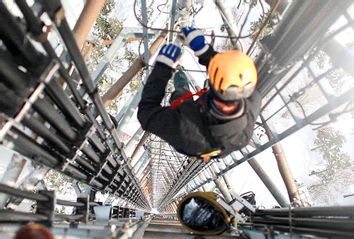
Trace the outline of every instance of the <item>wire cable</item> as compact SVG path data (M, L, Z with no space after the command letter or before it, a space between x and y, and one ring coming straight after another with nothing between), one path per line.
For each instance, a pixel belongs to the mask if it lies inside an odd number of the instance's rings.
M142 21L138 16L136 10L137 0L134 0L133 10L134 14L134 15L136 19L140 25L147 28L148 29L156 31L164 31L176 33L180 34L180 31L175 30L171 30L164 28L155 27L149 26L148 25L143 23ZM245 36L232 37L225 35L218 35L208 34L204 34L204 36L208 36L211 37L211 36L220 38L237 39L241 39L248 38L248 37L253 34L249 34ZM205 30L202 28L196 28L199 30Z
M280 0L277 0L272 7L271 11L269 13L263 23L259 29L259 30L254 38L254 39L251 44L247 51L247 54L249 54L259 38L261 34L264 30L271 18L277 9L280 4Z
M160 4L156 7L159 12L162 13L166 14L170 14L170 12L165 12L160 9L160 7L164 7L168 4L168 0L166 0L165 3Z
M248 19L251 11L252 9L251 5L250 5L247 12L246 16L241 26L239 31L238 36L241 36L242 31L247 22ZM239 40L239 38L236 39Z

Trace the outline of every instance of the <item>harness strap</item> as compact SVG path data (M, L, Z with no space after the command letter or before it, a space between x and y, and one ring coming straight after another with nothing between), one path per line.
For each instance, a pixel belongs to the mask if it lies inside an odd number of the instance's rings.
M177 99L172 102L171 107L173 109L175 109L182 103L186 100L192 98L194 96L200 96L207 92L207 90L208 89L204 88L202 89L197 92L193 94L191 92L187 92L181 96Z
M222 151L220 149L216 149L218 150L214 150L200 155L198 156L203 159L206 163L207 162L209 161L211 157L218 156Z

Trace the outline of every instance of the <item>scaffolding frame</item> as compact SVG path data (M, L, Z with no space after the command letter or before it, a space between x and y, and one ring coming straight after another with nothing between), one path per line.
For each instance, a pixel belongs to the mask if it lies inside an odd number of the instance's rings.
M228 184L220 178L232 169L256 156L265 150L308 125L325 126L344 114L353 111L353 102L354 84L348 83L345 88L336 92L327 83L328 77L335 69L342 68L348 73L345 77L347 81L353 80L354 53L336 41L336 37L353 28L353 17L346 11L352 1L343 0L340 5L332 1L298 1L293 3L285 13L275 31L269 36L259 41L259 33L247 51L257 55L257 65L261 82L257 89L263 96L262 110L256 129L269 129L272 136L254 135L250 145L224 159L207 163L189 158L178 153L170 146L154 135L142 134L140 129L132 138L130 144L140 139L136 149L142 148L146 151L137 158L126 156L124 145L119 140L119 128L129 121L137 106L139 95L124 109L124 113L129 112L115 125L107 112L94 82L102 75L122 43L122 39L131 33L129 29L118 38L93 75L93 80L84 63L74 38L62 12L62 7L59 0L37 1L33 8L29 7L24 0L15 1L24 15L25 24L32 36L23 31L21 23L15 20L4 4L0 2L0 31L4 33L1 37L0 73L7 76L14 75L13 82L1 81L9 94L14 98L16 111L7 110L5 102L1 102L2 116L7 120L0 132L2 143L40 164L59 171L75 179L88 184L96 191L102 191L125 200L131 208L150 211L152 207L168 214L175 213L176 205L180 198L192 191L198 190L209 182ZM54 32L62 37L66 55L59 57L44 36L39 13L48 15L56 28ZM172 15L186 20L190 14L191 1L180 0L178 4L174 1L171 7ZM38 201L47 202L51 192L40 194L28 194L0 184L0 191L12 194L19 197L28 197ZM149 36L147 25L146 2L142 0L144 55L145 65L149 67L148 42ZM334 61L331 67L321 72L314 64L316 57L324 52ZM314 92L321 96L315 109L306 107L303 97ZM53 221L53 215L46 212L42 215L30 215L18 214L13 217L26 216L27 220ZM292 124L282 129L278 128L275 123L285 113ZM225 24L234 25L224 8L220 5L223 1L216 1L223 16ZM81 202L68 202L56 199L56 203L71 206L86 206ZM332 19L344 18L347 24L337 27ZM34 47L33 40L39 41L45 53L41 52ZM64 66L71 64L74 66L74 74L69 75ZM174 35L173 17L169 25L170 40ZM299 86L294 85L304 74L309 78ZM234 31L229 31L233 44L237 47L236 35ZM16 58L10 43L15 43L20 54ZM347 62L339 61L342 51L349 56ZM65 91L59 83L62 78L69 87ZM16 37L13 32L27 41L23 46ZM26 76L34 82L22 84ZM226 199L228 197L226 188L220 187ZM262 223L264 219L260 216L255 223ZM21 66L27 70L22 71L12 65ZM171 93L173 89L170 84L167 89L167 93ZM83 215L76 215L73 219L82 219ZM80 89L76 87L75 82L81 82ZM177 4L180 15L175 14ZM25 90L27 94L19 94L20 90ZM327 19L319 21L325 14ZM10 74L3 69L9 69Z

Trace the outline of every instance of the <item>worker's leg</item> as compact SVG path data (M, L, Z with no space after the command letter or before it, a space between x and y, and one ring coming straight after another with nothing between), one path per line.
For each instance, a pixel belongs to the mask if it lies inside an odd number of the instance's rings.
M170 100L170 102L172 102L177 99L179 98L187 92L190 92L188 79L185 73L181 70L177 70L174 76L174 84L175 90L172 94Z

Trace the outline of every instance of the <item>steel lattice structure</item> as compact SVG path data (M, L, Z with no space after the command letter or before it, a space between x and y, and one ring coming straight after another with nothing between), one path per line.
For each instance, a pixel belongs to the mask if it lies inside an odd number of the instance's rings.
M182 196L220 178L233 168L250 159L306 126L324 127L344 115L353 112L354 76L354 51L337 40L345 38L350 43L354 42L353 32L354 16L347 10L354 7L351 1L343 0L339 3L329 0L293 1L279 18L274 31L268 36L260 40L260 35L270 20L271 15L279 7L280 1L274 1L267 16L264 12L262 24L259 31L247 37L239 37L243 27L239 30L220 1L216 1L234 48L242 48L256 60L260 82L257 89L263 96L262 109L252 141L248 146L223 159L207 162L192 159L178 153L169 145L156 136L145 133L139 128L125 146L119 139L119 133L123 125L133 119L143 85L131 101L114 117L107 113L95 83L103 73L126 37L130 35L129 30L124 30L112 46L108 54L99 65L91 78L63 13L63 9L59 0L37 0L31 8L24 0L17 0L16 3L23 15L21 20L12 15L4 3L0 1L0 109L3 126L0 131L1 143L44 167L54 169L90 186L92 190L108 193L111 197L123 199L129 208L138 209L148 212L154 207L168 216L176 212L176 204ZM96 204L86 197L74 202L56 200L53 192L31 193L0 184L0 191L17 197L35 200L39 208L36 213L23 213L0 210L0 218L10 217L4 221L52 221L65 219L89 221L88 208ZM179 1L173 0L171 10L169 32L169 42L173 39L175 17L183 22L195 13L190 13L192 1ZM148 41L159 28L147 27L146 2L142 0L142 17L146 70L148 69ZM46 38L44 19L49 20L55 28L51 32L61 38L64 49L59 55ZM53 211L56 204L78 207L76 215L56 215ZM287 217L286 211L259 211L255 223L264 224L263 214L268 213ZM342 69L344 86L337 88L332 74ZM328 67L320 69L316 63L319 58L328 60ZM279 127L276 122L281 118L287 118L288 127ZM136 144L133 155L126 154L127 146ZM174 90L170 84L167 89L168 94ZM192 89L198 89L192 78ZM327 217L335 210L330 208ZM350 230L346 223L343 230ZM169 104L167 96L163 104ZM309 105L309 98L315 103ZM318 208L312 212L321 213ZM50 206L51 212L44 209ZM298 210L305 215L307 211ZM144 151L139 156L138 150ZM71 67L72 75L67 69ZM244 38L251 40L245 43ZM310 98L316 94L316 99ZM285 218L276 218L280 221Z

